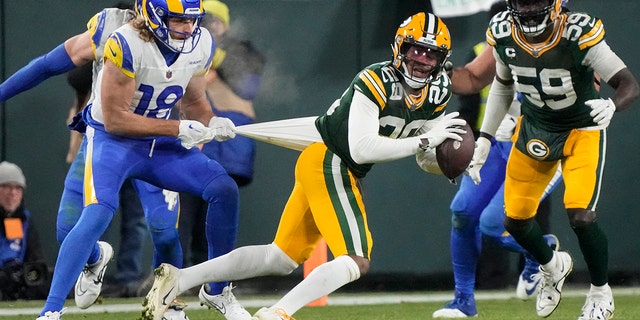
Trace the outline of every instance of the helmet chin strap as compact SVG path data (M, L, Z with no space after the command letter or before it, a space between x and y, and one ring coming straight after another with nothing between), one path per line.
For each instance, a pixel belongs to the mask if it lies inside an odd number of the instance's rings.
M420 89L426 86L426 84L430 81L432 77L430 76L427 78L419 78L413 77L413 76L409 70L404 60L403 60L401 64L403 71L401 72L405 81L408 86L414 89Z
M193 51L199 39L200 34L193 34L190 36L183 39L175 39L171 36L171 32L169 29L167 33L168 35L167 44L170 48L176 52L183 53L189 53Z

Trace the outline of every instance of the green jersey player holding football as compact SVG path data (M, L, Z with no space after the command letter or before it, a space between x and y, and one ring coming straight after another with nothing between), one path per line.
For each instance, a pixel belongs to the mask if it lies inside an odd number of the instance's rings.
M506 0L509 10L495 16L490 23L487 33L487 42L492 46L496 62L496 76L491 87L484 118L469 173L476 183L480 183L479 170L487 157L490 141L510 105L515 90L522 93L521 117L514 136L515 142L507 164L505 186L505 228L520 244L540 262L541 277L536 306L538 316L547 317L556 309L560 301L563 283L572 268L573 260L567 252L554 252L547 244L534 218L539 200L560 163L565 184L564 202L570 224L576 235L590 275L591 286L578 320L611 318L615 309L612 291L608 284L608 248L607 237L598 225L596 211L599 198L606 153L606 130L614 113L627 109L640 93L638 82L622 61L605 42L605 31L601 20L588 14L576 12L561 13L561 0ZM594 71L615 91L609 99L601 98L594 85Z
M425 154L425 149L431 150L448 138L460 140L465 121L456 117L457 113L444 114L451 95L450 81L442 68L450 54L451 41L448 29L441 19L430 13L417 13L405 21L398 29L393 46L393 60L374 64L359 72L342 96L334 102L325 114L317 118L315 124L322 141L312 143L301 152L296 165L294 187L282 213L274 241L270 244L237 248L230 253L185 269L178 269L165 263L155 270L155 282L147 297L141 317L146 320L159 319L168 305L162 301L170 301L178 294L214 279L238 280L260 276L289 274L308 258L319 241L324 238L335 258L319 266L275 304L261 309L252 317L256 320L290 320L292 315L305 305L357 279L368 271L373 240L368 226L367 215L360 188L361 180L375 163Z

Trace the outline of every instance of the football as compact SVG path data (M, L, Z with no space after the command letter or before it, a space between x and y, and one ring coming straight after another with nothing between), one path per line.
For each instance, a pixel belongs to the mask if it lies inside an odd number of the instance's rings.
M450 179L453 179L457 177L465 171L472 159L475 147L475 140L472 129L467 123L463 128L467 133L459 135L464 139L461 141L447 139L437 146L435 151L437 163L443 175Z

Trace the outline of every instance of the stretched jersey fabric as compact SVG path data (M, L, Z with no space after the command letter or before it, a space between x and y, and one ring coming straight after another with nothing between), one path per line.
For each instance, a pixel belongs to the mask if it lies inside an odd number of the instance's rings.
M327 112L316 120L316 126L324 142L330 150L341 158L356 177L363 178L370 169L374 163L357 163L352 157L348 137L350 128L349 119L355 92L362 94L378 108L379 129L378 135L394 139L399 139L415 136L425 132L428 126L427 121L434 119L443 114L446 106L452 94L449 88L450 80L444 73L437 79L425 87L417 98L407 94L402 87L402 82L389 62L381 62L369 66L362 71L358 75L351 83L340 99L335 102Z

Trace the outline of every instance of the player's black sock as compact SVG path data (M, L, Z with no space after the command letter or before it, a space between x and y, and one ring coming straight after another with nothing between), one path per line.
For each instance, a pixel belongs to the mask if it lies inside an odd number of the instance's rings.
M542 230L537 222L533 219L519 220L505 217L505 228L523 248L529 252L540 264L545 264L549 262L553 256L553 250L551 250L543 236Z
M596 222L592 222L585 227L575 228L573 229L578 238L581 250L590 273L591 279L591 283L597 286L602 286L608 282L608 240L606 235Z

